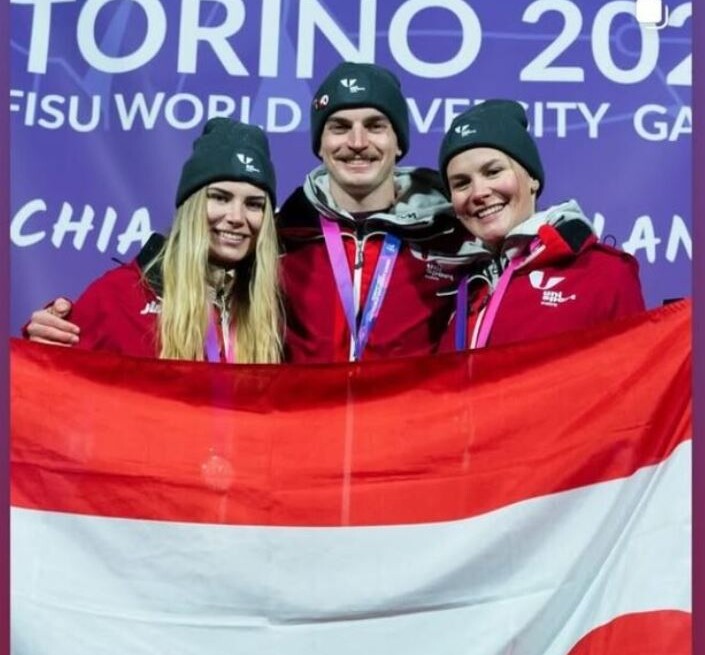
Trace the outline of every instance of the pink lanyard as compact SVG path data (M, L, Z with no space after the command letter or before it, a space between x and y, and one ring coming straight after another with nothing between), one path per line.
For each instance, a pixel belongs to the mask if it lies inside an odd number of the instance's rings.
M489 335L497 313L514 271L518 266L517 258L513 258L509 263L500 277L498 281L495 289L491 296L482 320L475 347L480 348L485 347L489 338Z
M473 347L482 348L486 346L494 322L501 303L505 294L514 271L536 257L544 248L539 239L535 238L531 243L528 256L522 257L515 257L510 261L497 282L497 286L491 295L489 302L481 319L481 323L477 339ZM463 323L467 325L467 309L462 313L465 317ZM465 307L467 307L467 290L465 292ZM460 319L460 314L456 311L456 321ZM458 306L462 299L459 293L458 300ZM456 333L456 347L457 345L457 331ZM463 279L460 284L465 284Z
M354 345L354 360L358 362L361 358L373 327L379 314L385 296L388 289L395 262L401 246L401 239L391 234L386 234L358 327L351 274L343 246L340 228L336 222L320 216L320 221L330 262L333 270L339 297L341 301Z
M205 350L206 360L210 362L220 362L224 360L228 363L234 363L234 329L230 328L228 341L226 341L226 333L218 311L214 306L209 314L205 345Z

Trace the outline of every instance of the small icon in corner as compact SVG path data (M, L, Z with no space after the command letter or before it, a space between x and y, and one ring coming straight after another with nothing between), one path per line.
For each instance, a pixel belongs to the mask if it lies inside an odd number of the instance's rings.
M668 21L668 7L664 4L662 0L636 0L636 9L635 13L637 22L647 28L654 29L661 29L667 25Z

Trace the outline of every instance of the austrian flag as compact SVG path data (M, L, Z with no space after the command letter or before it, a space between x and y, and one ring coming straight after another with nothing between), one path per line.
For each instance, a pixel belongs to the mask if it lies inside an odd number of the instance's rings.
M690 304L684 301L624 321L548 340L459 354L344 365L237 366L135 359L14 341L12 345L12 646L14 655L379 655L686 655L690 654L691 426Z

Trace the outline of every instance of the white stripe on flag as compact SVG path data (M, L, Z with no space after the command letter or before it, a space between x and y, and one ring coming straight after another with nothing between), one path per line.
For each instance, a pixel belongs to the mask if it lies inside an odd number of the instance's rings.
M691 442L685 442L663 463L639 471L630 477L519 503L472 519L445 523L382 527L303 528L225 526L116 519L12 509L12 638L14 655L183 654L233 655L237 653L282 655L399 653L406 655L565 655L579 638L595 627L626 613L662 609L690 610L690 480Z

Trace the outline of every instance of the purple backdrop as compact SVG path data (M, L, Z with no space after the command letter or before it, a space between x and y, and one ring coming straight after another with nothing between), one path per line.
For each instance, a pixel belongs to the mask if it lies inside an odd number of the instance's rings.
M544 205L575 197L603 235L638 256L648 306L691 293L691 2L670 5L669 25L656 31L636 24L634 0L502 0L326 0L61 0L11 0L10 126L11 130L11 333L15 335L32 310L57 295L77 296L89 281L119 260L131 259L151 231L169 227L178 172L205 116L217 112L262 125L269 133L279 174L279 197L283 199L317 162L308 145L308 104L321 76L342 59L378 62L393 69L401 78L412 116L412 147L403 164L435 165L439 138L454 115L479 100L507 96L525 102L548 171Z

